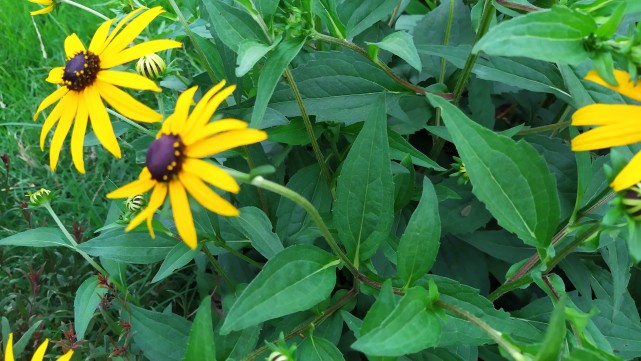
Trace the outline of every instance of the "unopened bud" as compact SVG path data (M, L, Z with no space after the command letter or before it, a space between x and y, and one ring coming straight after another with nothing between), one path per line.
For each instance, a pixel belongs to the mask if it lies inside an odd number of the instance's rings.
M638 184L626 190L622 198L621 202L623 205L627 214L633 219L637 221L641 221L641 184Z
M51 198L52 198L51 193L49 190L42 188L41 189L35 192L29 192L25 195L30 198L29 199L30 203L34 206L41 206L46 203L50 202Z
M154 80L162 76L166 69L166 63L161 57L154 53L144 56L139 59L136 65L136 69L137 73L150 79Z

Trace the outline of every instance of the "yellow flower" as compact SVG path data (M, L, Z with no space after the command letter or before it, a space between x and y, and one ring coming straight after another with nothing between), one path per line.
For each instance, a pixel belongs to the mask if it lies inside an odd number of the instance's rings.
M8 340L5 351L4 356L4 361L15 361L13 354L13 334L9 332ZM31 360L32 361L41 361L44 359L45 353L49 340L45 338L45 341L38 347ZM69 361L73 354L73 350L69 350L66 354L56 359L56 361Z
M110 153L119 158L121 153L108 113L102 99L123 115L135 120L145 122L157 122L163 119L161 115L133 98L117 86L141 90L161 91L153 81L137 74L109 69L129 62L147 54L181 46L179 42L164 39L148 41L129 47L131 43L153 19L163 12L160 6L142 12L142 8L132 12L115 25L114 29L109 31L115 19L104 22L96 31L87 50L75 33L67 37L64 45L67 61L65 66L52 69L46 81L62 85L41 102L34 116L34 121L41 111L59 101L45 120L40 138L40 146L44 151L44 140L54 125L58 123L51 142L50 159L50 167L55 170L63 143L73 123L74 127L71 136L71 151L72 159L79 172L84 173L83 143L88 120L99 141Z
M577 151L593 150L625 145L641 142L641 106L622 104L593 104L580 108L572 117L572 126L597 126L579 135L572 140L572 150ZM615 86L609 84L594 71L588 72L586 79L597 83L635 100L641 101L641 84L633 84L628 73L623 71L615 70L615 77L619 85ZM641 182L641 153L639 151L615 178L610 185L616 192L626 189Z
M149 231L154 238L154 233L151 224L154 213L164 202L169 195L176 227L181 238L193 250L197 244L197 237L188 200L187 193L208 210L224 216L236 216L240 213L233 205L213 191L207 184L208 183L222 190L235 193L239 192L239 186L229 174L212 164L201 159L232 148L259 142L267 138L265 131L247 128L248 124L240 120L230 118L209 122L217 108L234 90L235 86L223 88L226 82L222 81L207 92L189 113L197 87L193 87L180 94L173 114L166 119L154 142L149 147L146 158L146 165L141 172L138 179L108 194L108 198L124 198L141 194L153 189L147 207L132 219L125 231L131 230L146 220Z
M39 4L45 6L45 7L39 10L30 12L30 15L34 16L35 15L47 14L53 10L55 5L54 0L28 0L29 2Z

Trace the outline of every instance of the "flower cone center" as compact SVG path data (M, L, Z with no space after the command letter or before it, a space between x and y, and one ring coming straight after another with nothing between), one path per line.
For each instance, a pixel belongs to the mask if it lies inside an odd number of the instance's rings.
M63 77L63 82L70 90L79 91L94 83L95 80L100 69L100 60L98 56L90 52L80 52L68 60L65 67Z
M184 156L184 145L178 135L163 135L152 143L149 148L146 159L146 165L154 180L164 182L168 181L178 174L181 169L182 163Z

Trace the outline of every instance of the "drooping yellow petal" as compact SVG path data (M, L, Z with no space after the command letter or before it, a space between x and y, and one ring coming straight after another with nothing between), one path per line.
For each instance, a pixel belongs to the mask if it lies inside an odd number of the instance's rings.
M46 79L47 82L54 84L63 84L64 67L55 67L50 71L48 76Z
M108 83L114 85L139 90L149 90L159 92L162 90L156 85L155 82L143 76L134 73L106 70L102 70L98 72L97 79L102 82Z
M616 124L626 120L634 120L635 123L639 123L637 119L641 119L641 106L621 104L592 104L581 108L574 113L572 117L572 125L577 126L603 125ZM641 131L641 125L636 127Z
M177 100L176 105L174 111L172 115L172 122L167 122L169 125L169 132L176 134L181 134L188 116L189 110L193 101L193 97L198 88L197 85L186 90L181 94Z
M202 114L211 98L221 89L225 86L226 82L225 80L222 80L203 95L192 111L188 119L187 124L185 131L188 132L194 129L194 124L198 118L200 120Z
M88 114L87 103L85 97L84 92L79 93L79 100L77 113L71 138L71 150L72 160L76 168L81 174L85 174L83 151L84 141L88 120Z
M105 107L95 86L91 86L84 89L85 97L89 112L89 116L93 130L97 138L106 149L117 158L121 158L121 153L109 116Z
M48 107L66 95L69 91L69 89L65 87L60 87L44 99L40 104L36 112L33 117L34 122L36 120L40 112Z
M129 231L137 226L145 220L150 217L152 217L156 210L162 206L167 194L168 189L166 183L159 182L155 184L154 189L151 195L149 203L147 208L142 211L133 218L128 225L125 230Z
M220 189L229 192L238 193L240 189L235 179L222 169L203 160L195 158L186 158L182 165L182 171L188 173L194 177L198 177L210 184L215 186Z
M71 360L71 358L73 354L73 350L70 350L62 356L57 359L56 361L67 361Z
M192 214L186 192L181 182L177 181L169 181L169 192L173 214L174 219L178 232L184 243L186 243L192 250L196 248L197 242L197 237L192 215Z
M191 129L197 129L207 124L220 104L230 95L232 94L236 87L232 85L222 90L210 99L205 108L200 115L192 120L190 117Z
M5 361L16 361L14 360L13 349L13 333L9 333L4 355L5 359Z
M95 54L100 54L104 48L105 42L107 38L109 30L115 19L104 21L101 25L96 31L93 36L88 49L91 52Z
M138 59L143 56L172 48L180 48L183 44L173 40L163 39L155 40L149 41L135 45L129 48L125 49L118 53L112 53L101 56L101 66L104 68L109 68L130 62L130 61Z
M185 151L189 157L202 158L227 150L240 146L256 143L261 141L267 139L267 133L263 131L255 129L243 129L241 130L234 130L219 134L212 137L201 140L187 147Z
M74 33L70 34L72 35L67 36L64 43L65 53L68 59L74 56L80 52L82 52L86 50L84 46L78 36Z
M604 125L587 131L572 139L572 150L578 151L602 149L611 147L631 144L641 141L641 132L633 130L635 128L626 122L620 124Z
M53 9L54 8L53 4L39 10L33 11L30 12L30 15L33 16L45 14L50 13Z
M49 340L45 338L45 340L37 349L32 357L31 361L42 361L44 358L48 344Z
M139 179L125 185L107 194L106 197L110 199L115 199L120 198L131 197L142 194L148 191L155 186L157 182L149 177L145 179Z
M215 213L225 216L238 216L239 212L233 205L210 189L207 185L198 178L189 174L181 173L179 176L180 181L195 200L207 209Z
M50 5L52 4L52 0L28 0L29 2L42 5Z
M240 120L228 118L229 119L221 119L210 123L206 125L198 130L195 130L185 135L182 139L184 144L188 145L192 144L197 141L211 136L219 133L232 130L245 129L248 127L248 123Z
M52 128L58 121L62 115L64 110L67 105L67 98L65 97L57 104L49 115L46 119L43 125L40 136L40 146L41 150L44 150L44 143L47 135Z
M132 12L128 14L116 24L115 28L110 32L102 47L102 51L96 54L100 56L100 55L104 54L106 48L113 40L118 34L122 27L126 25L131 18L135 16L140 12L145 9L141 7Z
M142 122L157 122L162 119L162 115L140 102L122 90L108 83L107 83L98 80L94 83L102 98L116 110L123 115L129 118Z
M641 181L641 172L638 170L641 169L641 152L638 152L630 161L621 171L615 178L610 185L616 193L618 192L631 187Z
M79 96L77 92L72 92L67 95L67 100L66 105L62 112L62 115L54 132L54 134L50 148L50 166L53 172L55 170L59 157L60 152L65 139L71 127L74 117L75 119L79 101Z
M101 61L103 55L108 58L112 56L115 56L131 43L149 24L157 16L164 11L160 6L147 10L136 17L119 32L109 43L101 54Z
M594 82L617 92L634 100L641 101L641 83L637 82L636 86L630 79L630 76L628 72L614 69L614 76L618 83L618 86L614 86L608 83L600 77L595 70L590 71L586 76L585 79Z

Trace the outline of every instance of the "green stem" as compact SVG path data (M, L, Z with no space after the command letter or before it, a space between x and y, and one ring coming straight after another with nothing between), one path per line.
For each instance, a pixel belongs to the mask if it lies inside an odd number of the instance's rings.
M81 4L75 2L71 0L59 0L63 3L65 3L81 9L101 18L104 20L109 20L111 19L102 14L92 9Z
M301 95L289 66L285 68L285 76L290 87L291 88L301 113L310 142L317 161L319 164L321 173L325 180L331 192L332 197L334 200L335 196L332 185L332 177L328 168L323 154L321 151L315 136L311 121L307 112Z
M530 128L528 129L524 129L515 134L517 135L524 135L533 134L557 130L566 128L572 123L569 121L564 121L556 123L555 123L543 126Z
M212 67L209 63L205 54L203 50L200 46L197 40L195 34L191 30L184 16L174 0L169 0L170 3L185 31L185 32L191 41L208 74L213 84L218 83L215 73Z
M237 290L235 285L223 269L222 267L215 258L206 246L205 244L201 249L202 249L204 253L218 274L223 277L233 291Z
M304 197L288 188L259 176L253 178L248 174L240 172L230 169L226 169L227 172L239 181L248 183L257 187L273 192L293 201L302 207L307 211L319 228L329 246L344 264L349 271L357 278L360 274L357 269L338 245L316 208Z
M209 241L211 242L216 246L224 249L234 255L250 264L259 269L263 269L263 265L259 263L247 256L235 249L229 246L225 241L218 239L213 239Z
M107 108L107 111L111 114L127 123L138 130L147 135L154 137L156 136L156 132L146 128L130 119L118 113L111 109Z

